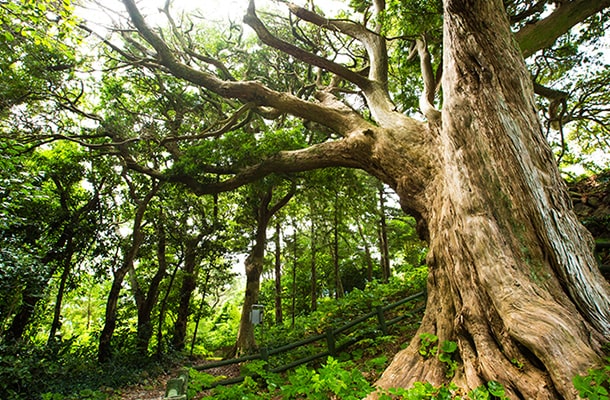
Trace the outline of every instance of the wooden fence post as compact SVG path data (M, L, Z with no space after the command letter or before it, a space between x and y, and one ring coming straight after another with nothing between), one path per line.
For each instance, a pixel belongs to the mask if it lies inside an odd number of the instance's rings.
M376 308L379 325L384 335L388 335L388 330L387 325L385 320L383 308L381 306L377 306Z
M335 338L334 334L332 330L328 330L327 332L326 330L326 335L328 351L331 356L335 356L336 355L335 342Z
M268 362L269 356L269 352L267 347L264 347L260 349L261 361L262 359L265 363L264 365L264 369L266 372L269 368Z

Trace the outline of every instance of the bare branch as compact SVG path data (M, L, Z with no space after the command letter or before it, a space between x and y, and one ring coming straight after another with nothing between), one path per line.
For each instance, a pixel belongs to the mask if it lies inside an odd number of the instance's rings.
M341 65L309 52L273 36L256 15L253 1L251 0L244 21L247 24L254 30L261 41L266 44L298 59L304 62L321 68L338 75L364 90L370 87L370 81L363 76Z
M290 94L273 91L260 83L251 81L241 82L232 82L223 80L210 73L195 69L177 60L169 46L146 24L136 5L134 0L123 0L132 22L146 41L154 47L158 54L158 63L166 68L175 76L207 89L225 98L233 98L263 106L268 106L293 115L317 122L329 127L337 132L345 134L354 128L354 123L360 124L362 119L357 113L331 109L321 104L305 101ZM149 66L154 67L150 62Z
M246 103L227 119L219 122L219 123L223 124L219 129L213 130L207 130L199 134L194 135L172 136L164 138L161 142L162 145L169 142L173 142L185 140L194 140L218 137L231 130L235 129L240 117L245 113L249 111L254 107L253 103ZM217 124L213 124L215 127Z
M174 19L169 10L170 5L171 1L167 0L163 8L159 10L166 15L166 19L167 18L170 25L171 31L174 36L179 42L181 47L185 50L189 47L186 42L183 36L179 31L176 24Z
M229 70L223 63L216 59L197 53L190 49L186 49L186 54L196 59L205 63L210 64L215 67L221 72L223 79L231 81L236 81L232 74Z
M370 66L369 75L369 79L380 83L386 86L388 77L387 52L385 39L377 33L368 29L362 25L348 20L344 20L328 19L297 5L292 3L288 3L288 7L294 15L319 27L339 32L354 38L361 42L364 46L369 57ZM362 89L366 91L366 87L358 85Z

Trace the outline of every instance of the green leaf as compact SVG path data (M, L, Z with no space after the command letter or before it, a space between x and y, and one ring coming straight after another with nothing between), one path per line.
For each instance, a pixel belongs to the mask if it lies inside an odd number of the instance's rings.
M505 395L505 390L503 385L496 381L489 381L487 384L488 389L490 393L494 396L499 397L504 397Z
M456 351L458 346L457 347L457 343L453 341L446 340L444 341L443 341L441 345L440 350L445 353L452 353Z

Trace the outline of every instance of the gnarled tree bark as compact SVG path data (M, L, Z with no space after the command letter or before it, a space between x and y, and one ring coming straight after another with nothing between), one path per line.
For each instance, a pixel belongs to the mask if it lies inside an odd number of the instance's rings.
M512 40L500 2L446 1L443 93L445 98L435 181L428 189L430 201L422 212L428 224L430 251L428 258L430 270L427 310L419 332L431 332L443 339L458 341L461 367L452 379L462 387L472 389L492 379L505 384L510 398L577 398L571 380L574 375L582 373L598 359L600 346L609 335L608 288L601 279L591 252L593 246L591 237L577 220L534 110L533 92L523 60ZM424 360L418 354L419 342L416 338L406 350L398 355L379 381L380 386L408 386L419 379L441 384L447 380L437 360Z

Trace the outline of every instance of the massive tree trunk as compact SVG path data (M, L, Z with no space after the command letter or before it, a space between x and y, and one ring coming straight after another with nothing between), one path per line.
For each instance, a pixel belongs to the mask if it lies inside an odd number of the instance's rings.
M433 132L439 147L434 160L436 177L426 189L427 203L415 206L426 222L430 248L427 310L419 332L433 333L443 340L453 340L458 343L461 366L453 378L461 387L471 389L494 379L505 385L511 398L577 398L571 379L599 361L600 345L610 336L608 286L602 281L592 254L593 243L590 235L577 220L535 112L532 86L521 55L514 44L500 1L460 1L446 0L445 4L443 97L442 120ZM421 342L416 337L408 348L397 355L378 383L381 387L404 386L424 380L439 384L447 381L438 359L424 359L417 354ZM398 193L404 205L413 208L412 197L398 186Z

